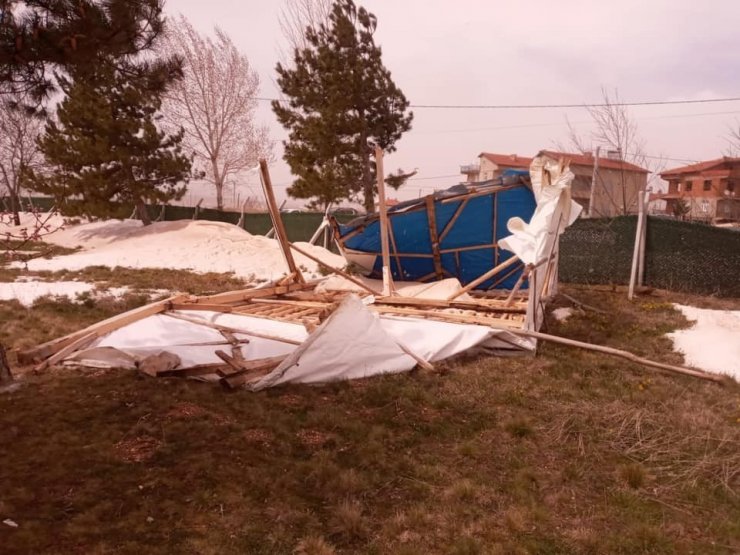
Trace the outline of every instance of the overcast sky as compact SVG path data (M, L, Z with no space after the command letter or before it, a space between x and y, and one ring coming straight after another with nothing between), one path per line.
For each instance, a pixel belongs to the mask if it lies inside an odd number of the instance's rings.
M602 87L617 88L623 101L740 97L740 2L736 0L624 0L617 2L528 0L506 2L486 0L366 0L360 3L379 18L375 42L382 46L385 65L412 104L538 104L599 102ZM397 143L398 151L386 161L386 170L419 168L418 175L395 196L402 198L415 197L459 182L459 164L473 162L481 151L529 155L567 139L566 116L586 136L591 129L585 109L479 110L438 110L417 108L412 129ZM184 13L199 31L209 34L216 25L229 34L261 76L263 97L277 97L274 69L284 42L278 23L281 0L167 0L169 14ZM729 128L740 119L740 101L708 104L630 108L650 155L697 161L720 156L726 151ZM266 102L262 103L256 117L269 126L276 143L273 177L280 198L292 177L283 159L281 142L286 136ZM668 167L682 165L681 161L666 161Z

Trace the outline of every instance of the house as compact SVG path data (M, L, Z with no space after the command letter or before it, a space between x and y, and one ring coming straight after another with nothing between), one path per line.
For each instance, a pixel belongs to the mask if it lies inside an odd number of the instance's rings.
M677 215L685 211L684 218L715 223L726 221L740 221L740 163L740 158L725 157L667 170L659 175L668 182L668 192L655 197L667 202L667 213Z
M584 207L584 214L594 217L610 217L626 213L633 214L638 212L638 192L646 188L649 171L634 164L622 160L618 151L610 151L606 157L597 158L591 154L569 153L545 150L540 153L556 159L562 158L569 161L571 170L576 175L571 187L572 198ZM482 152L478 157L479 163L460 166L460 172L466 176L466 182L484 181L500 176L506 169L527 170L532 159L514 154L508 155ZM592 184L595 180L596 185L592 192Z

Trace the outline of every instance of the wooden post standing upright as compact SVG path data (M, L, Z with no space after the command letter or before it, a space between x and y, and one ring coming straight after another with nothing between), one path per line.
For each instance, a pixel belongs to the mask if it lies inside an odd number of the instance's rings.
M382 259L383 267L382 271L383 281L383 296L390 296L396 293L392 278L390 264L390 258L388 228L389 223L388 220L385 193L384 175L383 164L383 149L376 145L375 149L376 167L377 183L379 198L379 220L381 239Z
M305 283L305 279L301 272L297 267L291 250L288 241L287 235L276 201L266 160L260 158L259 163L262 180L261 181L273 227L276 238L279 244L289 269L289 276L301 283Z

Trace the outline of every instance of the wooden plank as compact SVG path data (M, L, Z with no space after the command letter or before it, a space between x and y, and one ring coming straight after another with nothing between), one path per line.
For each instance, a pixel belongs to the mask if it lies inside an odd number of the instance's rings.
M252 300L250 299L258 298L276 296L312 288L318 284L319 280L298 284L293 284L260 288L252 288L206 296L199 297L193 302L198 303L213 303L218 304Z
M178 319L207 327L221 331L226 331L243 335L276 341L296 345L300 345L303 341L298 341L273 335L236 328L228 326L219 325L202 319L189 317L185 315L172 313L165 313L165 316Z
M395 289L391 273L390 264L388 233L388 219L385 194L385 179L383 165L383 149L376 145L375 150L376 174L379 200L378 205L379 211L380 233L381 240L382 262L383 295L394 295Z
M445 226L439 236L439 241L440 245L453 228L457 220L467 205L470 199L464 199L460 204L453 214L451 218Z
M234 309L230 305L198 303L192 302L190 303L170 303L167 310L183 310L204 311L208 311L228 313Z
M295 276L299 283L306 283L305 279L295 263L292 253L288 245L289 244L287 234L276 201L266 160L262 158L259 163L262 180L261 181L271 219L275 230L275 234L286 262L288 266L289 272Z
M276 368L288 356L280 356L276 357L271 357L247 361L243 365L242 369L237 372L223 376L220 381L221 385L228 389L234 389L267 374Z
M333 267L325 263L316 257L310 254L291 243L288 245L297 252L335 273L354 283L371 294L376 294L376 291L370 288L361 281L342 270Z
M720 374L714 374L691 368L663 363L643 358L626 351L605 346L587 343L566 338L538 332L519 329L521 330L510 330L513 334L562 344L579 348L603 353L623 358L635 363L650 367L700 378L720 383L724 383L729 379L725 376Z
M442 279L443 277L439 241L436 223L436 214L433 196L430 195L425 198L426 209L429 231L430 241L433 257L433 261L435 273L438 279Z
M92 332L76 340L66 346L34 368L34 372L39 372L59 362L76 351L87 346L98 337L98 333Z
M392 249L397 266L398 274L403 278L404 274L400 256L398 253L397 245L395 240L395 236L392 225L389 218L388 225L388 231Z
M459 291L448 297L447 301L451 301L466 293L494 276L519 261L518 257L514 255L502 263L496 266L476 279L469 283Z
M424 299L409 297L377 297L375 303L376 305L381 304L386 304L404 306L414 306L443 309L450 308L454 308L464 310L473 310L483 312L518 313L526 313L526 307L505 306L488 302L474 301L451 301L431 299Z
M520 327L511 322L498 318L493 318L487 315L481 314L472 315L441 312L430 310L423 310L408 308L369 305L368 308L381 314L391 314L403 316L421 317L421 318L441 320L453 323L459 323L490 326L497 325L507 329L513 327Z
M87 334L94 332L101 336L139 320L165 311L168 303L181 301L189 295L177 294L167 299L155 302L107 319L65 336L42 344L33 348L18 353L18 361L22 364L42 361Z
M157 373L157 378L176 377L194 377L213 374L217 374L230 366L223 363L210 363L184 368L178 368Z

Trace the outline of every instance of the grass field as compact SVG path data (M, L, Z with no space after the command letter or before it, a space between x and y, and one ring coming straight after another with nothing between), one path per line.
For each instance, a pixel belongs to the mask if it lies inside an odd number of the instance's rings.
M132 372L59 370L25 377L17 391L0 394L0 521L11 518L19 527L0 526L0 553L19 553L292 553L324 555L334 553L740 553L740 389L678 376L667 376L614 359L557 345L542 345L537 357L467 359L447 364L442 374L416 373L317 387L284 387L257 394L242 391L228 393L213 385L193 381L143 378ZM145 302L137 292L153 286L202 293L240 286L231 278L162 271L108 271L97 268L84 275L52 276L132 286L134 292L121 299L87 300L81 304L46 298L27 309L13 302L0 302L0 343L24 348ZM548 332L621 348L666 362L682 362L663 334L688 324L669 302L688 299L661 293L628 303L625 293L565 286L564 292L606 312L580 311L563 323L548 321ZM737 306L738 302L693 298L703 306Z

